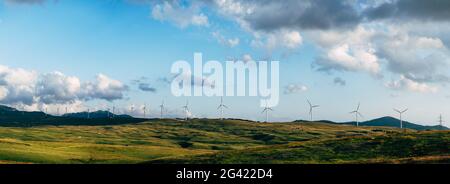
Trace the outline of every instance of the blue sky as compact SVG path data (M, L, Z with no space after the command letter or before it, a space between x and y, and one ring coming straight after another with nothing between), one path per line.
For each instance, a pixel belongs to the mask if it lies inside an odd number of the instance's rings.
M321 107L315 111L315 119L328 119L338 121L349 121L354 119L349 113L361 101L361 110L365 120L385 116L397 116L392 108L410 108L404 119L425 124L435 124L440 113L449 118L450 101L447 82L449 52L447 48L449 38L444 34L450 27L443 14L426 14L414 16L408 14L408 10L398 9L399 16L373 15L382 2L394 7L395 3L379 1L357 1L353 5L357 16L325 21L321 24L304 19L307 15L309 1L286 1L284 6L291 4L305 9L303 14L297 15L289 10L262 18L260 14L272 11L278 13L281 5L273 1L265 4L252 1L135 1L107 0L88 1L2 0L0 4L0 65L8 68L0 71L4 94L0 95L2 104L20 107L24 103L29 110L49 108L53 111L58 107L72 106L71 111L80 111L88 108L110 108L113 104L124 112L140 116L142 112L127 112L130 105L141 106L145 104L149 105L152 116L157 116L159 103L164 100L170 113L175 116L182 116L181 108L186 100L190 101L192 113L198 117L217 117L218 97L172 97L169 85L160 80L170 77L170 68L173 62L180 60L192 61L194 52L202 52L205 60L218 60L223 62L231 58L242 59L245 54L256 60L269 59L280 61L280 102L271 116L272 121L284 121L308 118L307 98ZM35 75L36 80L40 80L40 76L58 71L63 79L54 84L63 84L67 77L75 77L82 83L79 88L90 88L83 93L69 89L61 91L59 86L41 85L42 91L35 94L37 83L18 83L4 76L14 76L20 68ZM225 97L225 103L232 108L226 111L226 116L259 120L265 119L257 97ZM157 90L153 92L144 91L137 88L141 82ZM329 5L321 4L324 8L341 8L347 4L334 3ZM39 95L59 98L54 102L44 102ZM32 102L26 103L20 99L32 94ZM111 89L98 88L103 82L109 82ZM423 29L423 23L441 29ZM105 80L98 79L98 73L107 76ZM333 11L335 17L341 16L339 11ZM29 86L30 92L20 91ZM408 58L412 53L416 54L413 59ZM239 44L230 44L237 39ZM287 17L293 20L283 22ZM396 49L395 55L389 52Z

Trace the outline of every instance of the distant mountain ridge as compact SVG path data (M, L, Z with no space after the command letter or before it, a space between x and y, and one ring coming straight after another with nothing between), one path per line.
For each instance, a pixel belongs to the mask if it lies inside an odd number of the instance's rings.
M91 113L86 112L68 113L61 116L64 117L81 118L102 118L133 118L132 116L128 115L122 115L114 114L108 111L95 111L93 112L89 112Z
M396 127L400 127L400 120L396 118L388 116L384 117L383 117L370 120L367 121L359 122L359 126L375 126ZM422 125L417 124L406 121L403 121L403 127L405 128L417 130L450 130L448 127L437 125L432 126ZM343 124L356 125L356 122L352 121L353 122L335 122L327 120L322 120L318 121L314 121L316 122L320 122L334 124ZM308 122L310 121L300 120L297 120L293 122Z
M89 113L89 119L87 112L70 113L59 116L55 116L41 112L36 112L20 111L14 108L2 105L0 105L0 126L17 126L21 127L43 125L105 125L128 124L147 121L150 119L136 118L129 115L120 115L114 114L108 111L97 111ZM400 120L392 117L382 117L376 119L360 122L360 126L376 126L399 127ZM411 123L407 121L403 121L403 127L418 130L449 130L448 127L438 125L432 126L427 126ZM348 124L355 125L355 122L346 122L342 123L326 120L316 121L317 122L336 124ZM294 122L310 122L308 121L298 120Z
M21 127L25 127L43 125L106 125L127 124L143 122L149 119L135 118L128 115L117 115L107 111L97 111L89 113L89 119L86 112L82 112L76 113L65 114L61 116L55 116L41 112L36 112L20 111L14 108L2 105L0 105L0 126Z
M400 125L400 120L396 118L388 116L384 117L378 118L360 123L360 125L365 126L382 126L395 127L399 127ZM407 121L403 121L403 127L406 128L418 130L449 130L449 128L444 126L437 125L431 126L421 125L413 123Z

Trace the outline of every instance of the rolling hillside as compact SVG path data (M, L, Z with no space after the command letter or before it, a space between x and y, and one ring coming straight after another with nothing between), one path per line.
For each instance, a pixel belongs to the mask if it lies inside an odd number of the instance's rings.
M428 163L440 162L449 163L450 131L425 131L419 132L411 129L400 132L397 128L381 127L358 127L317 122L311 123L261 123L237 120L227 120L197 119L186 121L167 119L165 120L155 120L135 124L115 125L81 126L48 126L22 127L0 127L0 163L176 163L354 163L392 162L397 163L410 163L419 160Z

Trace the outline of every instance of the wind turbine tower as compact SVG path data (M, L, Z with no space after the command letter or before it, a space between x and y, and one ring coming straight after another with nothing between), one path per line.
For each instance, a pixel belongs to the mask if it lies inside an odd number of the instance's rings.
M266 105L262 112L263 113L265 113L266 117L266 118L265 122L268 123L269 121L269 111L273 111L273 109L269 107L268 106L266 101Z
M443 119L442 114L440 114L439 119L439 124L442 128L443 125L443 121L444 123Z
M112 118L115 118L115 106L113 106L112 114Z
M398 110L399 109L394 109L394 112L395 110L398 114L399 112L400 124L400 129L404 128L403 127L403 123L402 118L403 113L407 112L409 110L407 109L406 109L402 111Z
M360 107L360 103L359 102L357 107L356 110L355 110L349 113L354 114L355 114L355 119L357 128L359 126L359 122L358 117L361 116L362 118L362 115L359 111Z
M163 114L165 106L164 107L164 102L163 100L160 106L160 119L163 119Z
M314 108L318 108L320 106L318 105L313 105L308 99L307 101L309 105L309 110L310 108L309 113L310 117L310 121L313 121L313 110Z
M228 108L227 109L229 108L227 106L223 104L223 97L221 97L221 102L217 109L220 110L220 119L223 120L224 118L224 114L223 116L224 112L224 108Z
M187 122L189 114L189 109L188 104L189 106L189 101L187 101L185 106L182 107L185 113L185 119Z
M146 117L146 105L144 104L143 108L144 120Z

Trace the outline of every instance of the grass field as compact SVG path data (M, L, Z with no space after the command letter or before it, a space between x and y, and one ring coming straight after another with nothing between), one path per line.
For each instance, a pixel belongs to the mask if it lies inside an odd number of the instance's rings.
M320 123L272 123L268 124L236 120L228 120L224 121L195 119L188 122L173 120L165 120L125 125L101 126L44 126L24 128L0 127L0 163L142 163L450 163L450 131L419 131L409 130L402 132L395 128L379 127L356 127L348 125L340 125Z

